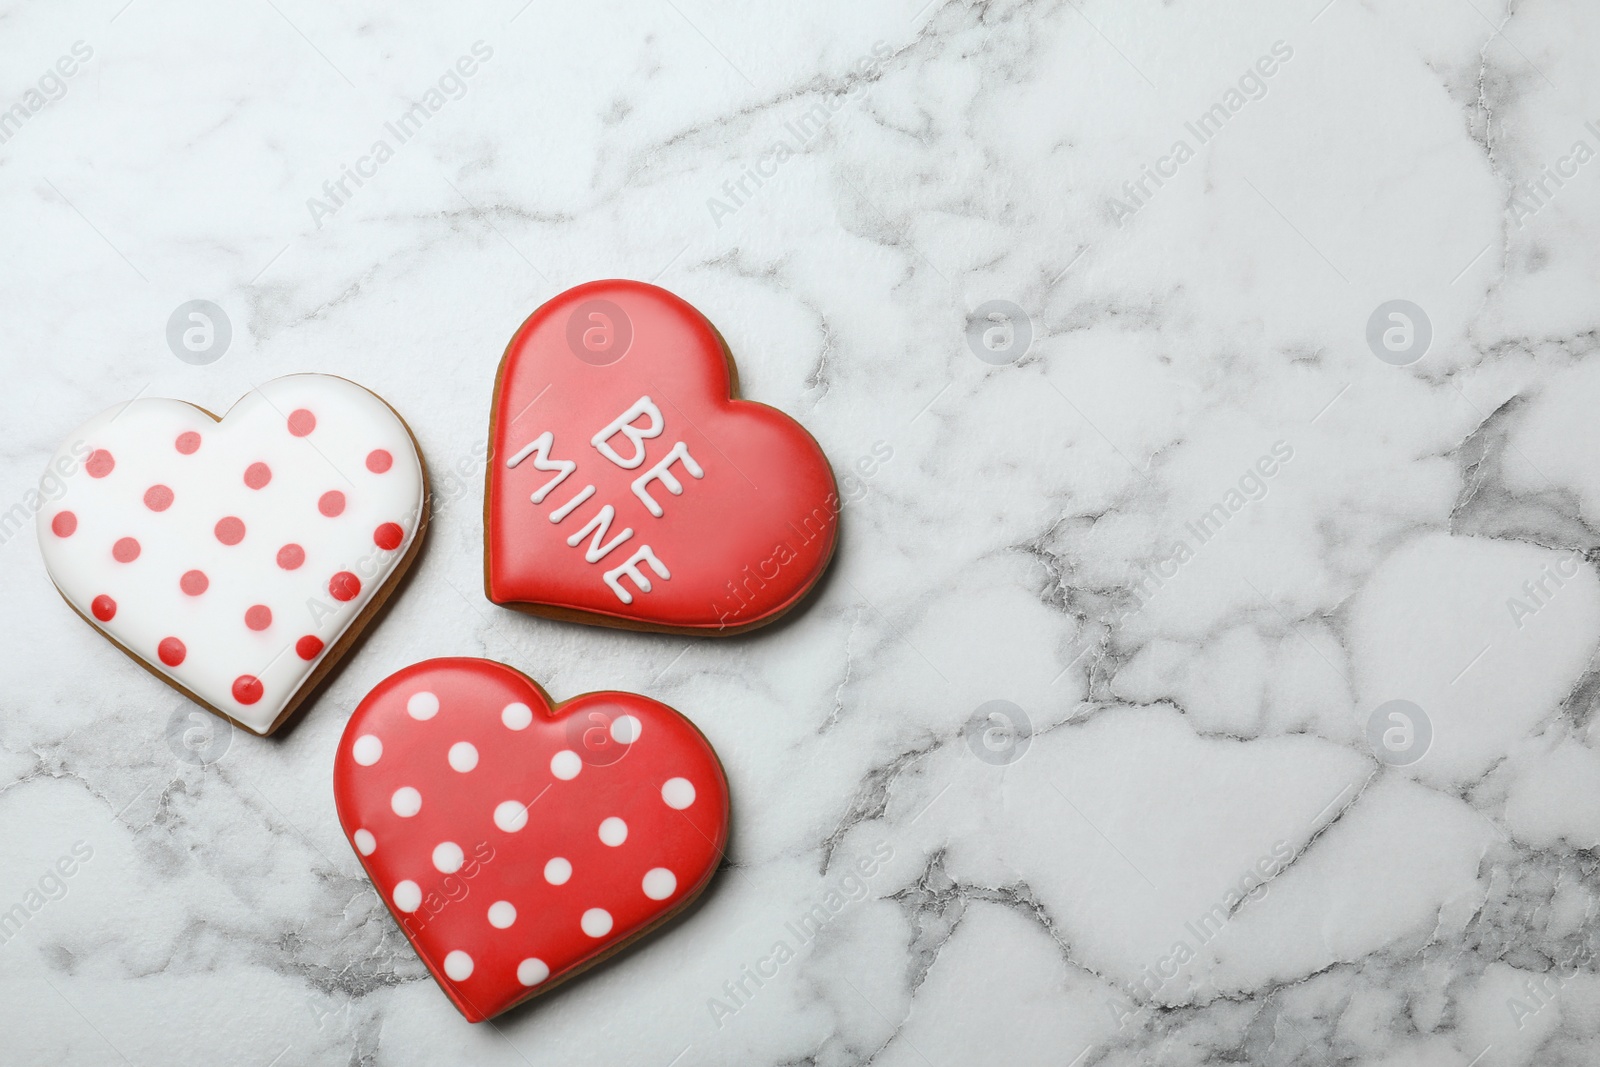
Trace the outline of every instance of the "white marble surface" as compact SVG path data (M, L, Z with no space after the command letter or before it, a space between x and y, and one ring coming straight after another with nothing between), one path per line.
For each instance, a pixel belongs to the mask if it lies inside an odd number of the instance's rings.
M33 1064L1269 1064L1572 1065L1600 1062L1600 735L1597 421L1600 150L1600 11L1545 2L1058 3L602 1L589 4L9 3L0 10L0 103L24 105L0 151L2 508L21 505L58 438L90 413L139 393L225 406L255 382L300 369L345 374L383 393L413 425L437 480L436 521L411 581L318 702L276 740L224 734L195 754L204 718L75 619L47 582L29 522L0 546L6 605L0 616L0 912L22 904L26 920L0 944L0 1061ZM333 817L330 758L348 712L369 686L407 661L443 654L486 654L530 671L559 696L610 685L666 699L700 723L725 758L736 802L730 862L692 915L599 971L490 1025L467 1026L427 977L359 871ZM544 298L578 281L612 275L657 279L705 310L732 343L748 394L802 418L843 473L881 442L893 455L860 481L830 578L792 622L728 642L628 635L525 618L486 604L479 589L482 438L494 367L511 330ZM232 346L209 366L175 359L164 333L174 308L212 299L232 320ZM1426 310L1432 346L1408 367L1378 360L1364 336L1373 309L1399 297ZM968 348L968 315L989 299L1025 308L1032 346L1015 362L992 366ZM1423 709L1433 736L1421 760L1380 759L1366 734L1374 710L1396 698ZM493 52L381 166L360 161L477 41ZM977 713L991 699L1019 706L1032 728L1009 742ZM358 164L374 176L315 213L307 201ZM782 939L795 954L758 988L746 977ZM60 84L45 74L80 40L93 54ZM788 929L818 903L829 920L803 945ZM849 871L876 848L893 857L864 882ZM1222 103L1205 143L1186 125Z

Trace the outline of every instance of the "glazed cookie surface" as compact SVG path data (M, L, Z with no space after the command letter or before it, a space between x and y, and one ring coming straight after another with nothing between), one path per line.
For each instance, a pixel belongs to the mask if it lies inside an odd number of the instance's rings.
M411 665L379 683L353 713L336 752L333 782L340 822L375 888L447 996L470 1021L482 1021L555 986L669 919L701 893L716 868L727 840L729 811L725 775L711 746L690 721L665 704L631 693L597 691L554 705L538 685L511 667L481 659L447 657Z
M38 514L38 538L49 574L67 602L98 630L168 683L255 733L274 730L328 670L413 557L426 521L426 472L405 422L376 395L344 378L300 373L271 381L248 393L220 420L193 404L171 399L139 398L101 413L73 431L52 458L40 490L51 501Z
M485 580L488 599L540 615L634 629L728 635L769 623L793 608L822 574L835 548L840 503L832 471L817 442L793 419L772 407L737 399L737 373L720 335L698 311L668 291L639 282L614 280L582 284L545 303L518 329L501 362L492 410L485 510Z

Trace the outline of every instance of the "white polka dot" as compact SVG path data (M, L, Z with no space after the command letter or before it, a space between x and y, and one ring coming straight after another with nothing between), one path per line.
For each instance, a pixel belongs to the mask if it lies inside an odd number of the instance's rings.
M460 869L464 862L464 853L460 846L452 842L446 841L437 845L432 854L432 862L436 869L443 873L450 874Z
M639 739L642 731L642 725L639 719L631 715L623 715L614 720L610 727L610 733L613 740L622 744L630 744Z
M470 977L474 969L473 959L466 952L459 950L453 950L445 957L443 968L447 977L456 982L463 981Z
M427 691L421 691L412 695L407 702L407 711L415 719L422 721L430 719L438 713L440 706L439 700L435 694Z
M571 750L562 750L554 755L551 759L550 768L553 775L560 780L570 780L576 777L582 769L582 762L577 753Z
M516 920L516 909L510 902L501 900L494 903L488 908L488 920L491 925L499 929L509 928Z
M628 832L626 823L620 818L614 816L604 819L599 827L599 838L605 845L613 847L619 846L626 840Z
M530 958L522 960L517 969L517 977L520 983L526 986L534 986L544 981L549 975L548 965L538 958Z
M376 843L374 835L369 831L363 828L355 831L353 835L354 844L362 856L369 856L375 851Z
M479 757L477 749L470 742L462 741L452 745L448 752L448 762L454 770L464 773L471 771L476 767Z
M662 798L667 805L678 810L686 809L693 804L696 798L696 792L694 786L687 779L680 777L675 777L664 783L661 790Z
M665 900L675 892L677 885L676 878L672 871L665 868L654 868L647 872L643 879L642 886L644 894L652 900Z
M376 735L366 734L357 738L352 747L352 754L356 763L362 766L370 766L378 762L382 754L382 742Z
M548 861L544 870L544 877L551 885L561 885L566 883L572 875L572 865L566 858L556 857Z
M411 880L404 880L396 884L393 891L393 901L396 907L405 912L413 912L421 905L422 895L419 885Z
M531 724L533 717L532 709L524 703L515 702L507 705L503 710L501 717L504 725L511 730L518 731L525 729Z
M528 819L526 807L523 803L513 800L503 802L496 806L493 817L496 826L507 833L519 831L526 826Z
M585 911L581 917L580 924L584 933L593 938L599 938L610 932L613 926L613 919L608 911L598 908L592 908Z
M391 799L391 807L397 815L408 818L416 815L420 810L422 803L421 795L417 789L407 786L395 791Z

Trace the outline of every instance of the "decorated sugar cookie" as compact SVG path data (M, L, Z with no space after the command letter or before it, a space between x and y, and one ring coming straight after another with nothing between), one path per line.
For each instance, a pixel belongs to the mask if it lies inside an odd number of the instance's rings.
M274 731L333 665L415 556L427 518L425 471L406 423L376 395L344 378L298 373L268 382L245 396L222 419L181 400L142 398L109 409L74 430L53 456L39 490L50 501L38 514L38 537L48 572L65 599L82 617L155 674L207 707L260 735Z
M663 923L699 896L715 870L728 838L729 806L725 777L713 749L692 723L665 704L626 692L595 692L554 705L538 685L511 667L482 659L446 658L412 664L379 683L353 712L337 750L333 781L339 819L375 888L447 996L471 1022L482 1021L553 987Z
M814 439L793 419L771 407L738 399L736 369L720 335L701 313L663 288L615 279L578 285L538 308L513 337L501 363L493 400L485 510L485 576L488 599L536 614L640 630L728 635L772 622L796 605L823 573L836 544L840 502L830 465Z

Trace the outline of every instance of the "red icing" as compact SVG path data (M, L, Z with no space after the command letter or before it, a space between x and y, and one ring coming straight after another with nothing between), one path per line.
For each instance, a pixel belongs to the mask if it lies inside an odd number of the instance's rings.
M727 783L711 746L690 721L664 704L626 692L593 692L555 706L536 684L509 667L488 660L435 659L407 667L379 683L354 710L335 755L334 793L341 824L380 895L447 996L470 1021L481 1021L554 986L589 962L691 900L707 885L726 844L729 824ZM444 842L459 847L461 867L447 875L434 862ZM437 698L437 712L420 719L407 709L412 697L425 691ZM597 937L584 931L585 914L594 908L608 913L611 928ZM639 722L638 739L623 745L611 731L623 715ZM407 818L396 811L395 793L416 789L421 807ZM602 822L616 818L626 824L626 835L615 846L602 840ZM570 874L558 885L546 878L547 863L558 857L570 863ZM662 787L680 778L694 787L691 802L679 784L667 791L682 807L668 804ZM473 760L456 760L450 753L461 741L473 746ZM563 769L575 775L558 778L551 760L565 750ZM514 818L502 825L495 811L509 800ZM527 726L516 712L502 717L512 703L529 708ZM540 974L539 960L548 974L531 987L518 978ZM444 849L446 867L456 862L452 850ZM470 975L465 973L460 952L470 959ZM396 888L414 882L415 894Z
M292 411L288 418L287 426L290 433L297 437L306 437L316 428L316 418L312 412L303 408Z
M213 530L218 541L225 545L237 545L242 541L245 535L245 525L238 517L228 516L218 521Z
M365 460L367 469L374 473L385 473L392 467L393 459L391 454L385 449L376 449L369 453Z
M313 635L305 635L298 639L295 646L296 653L301 659L309 661L315 658L322 650L325 642Z
M146 507L155 512L161 512L170 507L174 499L174 493L168 486L157 484L146 490L143 499Z
M247 609L244 617L246 626L253 631L265 630L271 625L272 615L270 608L264 605L256 604Z
M122 563L128 563L137 559L141 551L141 547L137 539L130 537L124 537L119 539L114 543L112 551L114 559Z
M283 545L277 553L276 560L279 567L286 570L294 570L303 564L305 559L305 552L301 546L294 543Z
M342 571L335 574L329 581L328 588L330 595L335 599L341 601L350 601L360 594L361 582L352 572Z
M344 494L337 490L332 490L321 495L318 502L318 509L324 516L335 517L343 513L346 505Z
M187 653L186 646L178 638L169 636L161 640L158 646L158 655L162 663L170 667L176 667L182 665Z
M244 705L251 705L260 700L264 692L263 684L256 677L249 675L241 675L233 682L232 693L236 701Z
M78 524L76 516L72 511L66 510L57 514L52 518L51 525L52 532L59 537L65 538L71 536L76 530Z
M99 621L108 622L115 616L117 609L116 602L109 596L103 594L95 597L91 603L91 612Z
M209 585L209 578L200 570L189 570L183 574L180 580L180 587L185 594L192 596L198 596L204 593Z
M191 430L179 434L175 441L176 450L180 453L187 455L195 453L199 449L201 442L201 435Z
M391 551L399 547L403 539L403 530L398 524L390 522L382 524L375 529L373 538L376 546L386 551Z
M833 474L819 446L797 422L770 406L731 398L730 361L715 329L697 310L664 289L634 281L599 281L569 289L535 311L514 336L503 360L494 400L486 515L486 593L493 602L583 612L602 624L726 634L772 621L803 598L825 568L836 544L839 502ZM631 461L644 446L637 466L624 469L591 444L592 438L643 398L648 397L661 417L660 433L636 443L619 431L606 441L620 458ZM549 463L572 461L578 466L536 505L529 499L561 471L538 468L535 453L508 470L505 463L549 430ZM572 547L567 543L608 505L616 510L602 549L629 528L635 532L593 564L585 561L598 526ZM663 511L658 517L633 490L634 481L668 459L680 441L689 456L664 468L683 491L674 495L665 479L648 480L642 488ZM661 568L642 558L635 564L651 587L648 593L626 572L614 579L633 600L625 604L603 578L648 546ZM596 489L556 524L550 517L591 485ZM651 413L643 411L631 424L642 431L654 428Z
M85 469L90 476L97 479L105 477L110 474L115 465L114 458L110 452L104 449L95 449L88 457L85 462Z
M258 490L266 486L272 478L272 473L269 466L262 462L255 462L248 466L244 473L244 481L247 487Z

